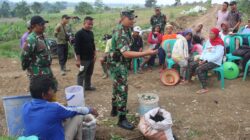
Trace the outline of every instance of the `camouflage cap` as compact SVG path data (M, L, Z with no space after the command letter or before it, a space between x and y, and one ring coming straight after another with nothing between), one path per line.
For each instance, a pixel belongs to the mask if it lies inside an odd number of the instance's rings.
M139 16L135 15L134 14L134 10L123 10L123 12L122 10L120 14L122 18L124 16L125 16L131 19L137 18Z

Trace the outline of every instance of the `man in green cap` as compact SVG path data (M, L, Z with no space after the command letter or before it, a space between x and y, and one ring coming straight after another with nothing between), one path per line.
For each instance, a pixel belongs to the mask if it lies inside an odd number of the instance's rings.
M165 29L165 26L167 22L167 18L166 15L162 14L161 12L161 8L159 7L155 7L155 15L152 16L150 20L151 26L154 27L157 25L160 25L161 29L161 33L163 34Z
M115 29L114 28L114 32L112 36L112 46L109 53L108 60L108 65L111 75L113 82L113 88L112 107L111 116L119 116L118 126L125 129L129 130L133 130L134 126L130 123L128 121L126 117L127 111L127 107L126 109L127 104L128 92L128 85L127 81L128 73L128 68L130 60L130 58L143 57L143 56L157 54L157 52L159 51L150 49L144 52L138 52L130 51L130 47L133 43L131 32L131 30L135 22L134 20L137 16L134 15L134 11L132 10L121 11L121 18L119 23Z
M36 76L41 75L46 75L51 78L53 78L56 84L57 84L57 82L53 75L51 68L52 58L50 52L50 48L43 33L44 33L45 29L45 24L49 21L45 21L42 17L38 16L33 16L31 19L30 23L33 30L29 35L27 39L24 44L23 51L21 56L22 68L23 70L27 70L29 78L31 79Z

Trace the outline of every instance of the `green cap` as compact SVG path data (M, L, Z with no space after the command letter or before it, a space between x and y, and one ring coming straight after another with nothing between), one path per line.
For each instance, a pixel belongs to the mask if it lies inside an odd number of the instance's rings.
M134 10L123 10L123 12L122 10L120 14L122 18L122 16L125 16L131 19L137 18L139 16L134 15Z

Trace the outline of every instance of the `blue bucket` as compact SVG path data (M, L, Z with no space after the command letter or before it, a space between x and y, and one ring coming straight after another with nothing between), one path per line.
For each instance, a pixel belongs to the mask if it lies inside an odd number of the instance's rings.
M24 125L22 117L22 108L24 104L25 103L31 101L32 97L28 95L26 96L16 96L4 97L2 98L3 102L4 110L5 110L5 114L8 130L8 135L11 136L19 136L23 135L24 127Z

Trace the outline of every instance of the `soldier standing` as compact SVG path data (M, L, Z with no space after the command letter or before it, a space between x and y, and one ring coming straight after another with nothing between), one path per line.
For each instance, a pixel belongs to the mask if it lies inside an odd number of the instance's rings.
M61 23L57 24L56 28L55 26L54 36L56 37L57 41L57 50L59 62L61 70L61 74L63 77L66 73L66 64L68 57L68 41L70 41L70 38L71 30L68 24L71 17L70 17L67 15L63 15L61 21Z
M156 54L158 50L154 50L150 49L144 52L138 52L130 51L130 46L131 46L133 42L131 32L131 28L133 27L134 21L134 20L137 16L134 15L134 11L132 10L121 11L121 18L119 23L115 29L113 34L112 37L112 45L108 58L109 68L113 82L113 88L112 107L111 116L116 117L114 116L119 116L118 126L125 129L129 130L133 130L134 126L130 123L128 121L126 117L127 111L128 86L127 80L128 74L128 68L130 60L129 58L143 57L143 56Z
M155 7L155 15L152 16L150 20L150 23L152 27L155 27L156 25L160 25L161 29L161 33L163 34L164 32L165 26L167 22L167 18L166 15L162 14L161 12L161 8L159 7Z
M44 33L45 28L45 24L49 21L45 21L42 17L38 16L33 16L31 19L30 23L33 30L29 35L26 41L25 40L23 51L21 57L22 64L22 68L23 70L27 70L29 78L31 79L39 75L46 75L51 78L54 79L54 80L57 85L57 82L53 75L51 68L52 58L50 52L50 48L43 33Z

